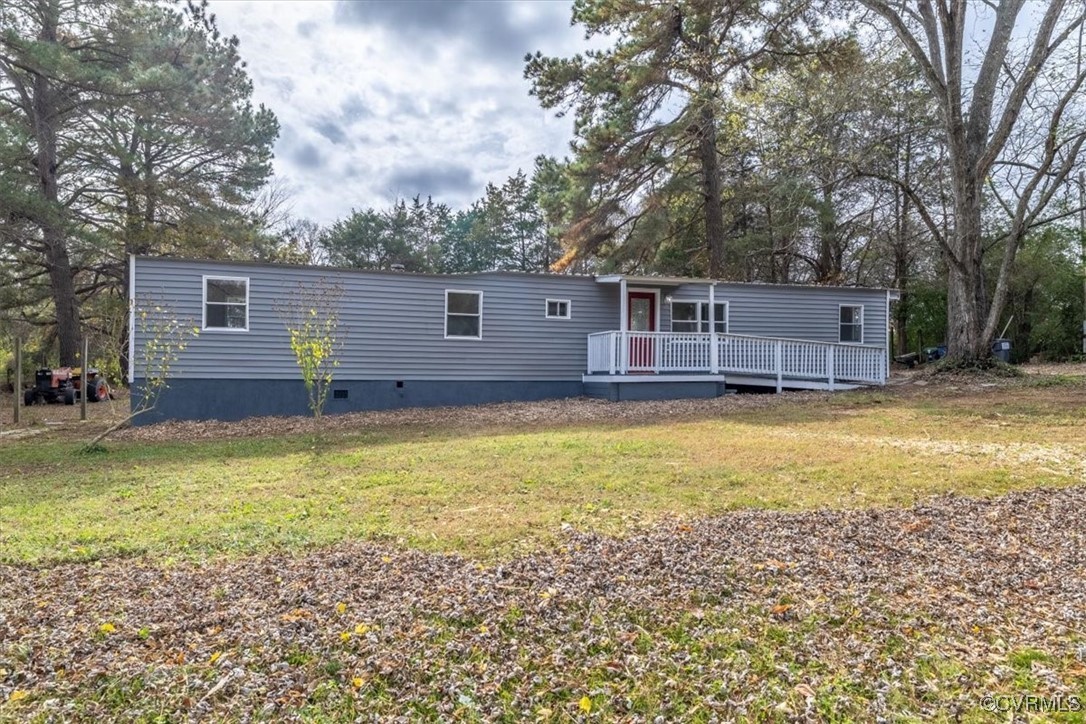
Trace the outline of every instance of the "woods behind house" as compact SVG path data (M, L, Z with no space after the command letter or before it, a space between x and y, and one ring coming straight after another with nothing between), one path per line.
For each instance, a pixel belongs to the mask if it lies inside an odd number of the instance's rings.
M551 57L525 47L524 78L543 109L574 117L574 138L565 158L538 156L530 168L487 184L479 199L462 209L422 195L365 205L327 226L290 215L290 190L272 174L272 151L280 129L273 110L257 105L238 39L222 35L206 4L166 5L138 0L1 0L0 5L0 360L13 335L29 340L32 359L71 364L82 337L92 337L100 366L119 379L126 364L127 258L131 253L245 259L429 272L492 270L661 273L749 281L886 286L904 290L892 320L897 353L945 341L959 360L985 358L990 340L1007 327L1019 357L1067 358L1081 349L1082 298L1081 153L1086 137L1082 5L1063 1L973 3L698 0L657 4L588 0L573 5L572 24L602 48L571 57Z

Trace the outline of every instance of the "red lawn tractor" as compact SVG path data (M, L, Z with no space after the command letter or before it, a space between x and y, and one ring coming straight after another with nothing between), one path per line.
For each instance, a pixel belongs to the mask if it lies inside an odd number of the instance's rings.
M29 406L36 404L60 404L73 405L87 387L88 402L97 402L109 399L111 394L108 385L95 368L87 368L86 386L84 382L81 368L62 367L54 369L44 368L37 370L35 374L35 385L24 392L24 405Z

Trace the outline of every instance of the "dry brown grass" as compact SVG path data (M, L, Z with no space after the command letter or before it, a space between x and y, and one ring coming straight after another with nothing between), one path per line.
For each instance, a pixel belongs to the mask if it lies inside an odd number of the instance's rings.
M740 508L812 509L904 505L949 492L988 496L1015 490L1082 483L1086 450L1082 413L1086 406L1086 386L1080 378L1029 377L1001 384L908 386L845 394L760 395L662 403L611 403L583 400L347 415L318 421L302 418L253 420L240 423L178 423L131 430L100 455L77 455L79 423L27 439L0 441L6 460L0 464L0 546L8 560L38 561L148 552L158 555L242 554L273 547L322 545L353 538L393 537L413 546L493 557L548 543L564 525L621 534L662 518L704 516Z
M0 438L0 553L0 700L0 720L256 720L707 721L993 721L986 695L1086 698L1086 598L1082 551L1086 541L1086 379L1063 371L996 383L966 378L916 385L917 377L875 392L616 405L587 401L365 414L316 422L298 419L134 429L102 455L73 455L73 441L94 425L68 421L25 439Z

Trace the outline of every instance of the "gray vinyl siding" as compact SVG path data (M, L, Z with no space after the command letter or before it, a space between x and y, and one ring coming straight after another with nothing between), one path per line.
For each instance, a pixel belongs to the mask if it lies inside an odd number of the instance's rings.
M886 290L839 287L817 287L718 283L715 292L716 302L728 302L728 332L735 334L780 337L827 342L839 342L839 309L842 304L863 306L863 345L887 346L887 294ZM671 311L666 296L677 300L708 301L708 287L703 284L690 284L661 291L661 331L671 331Z
M298 372L286 331L274 307L300 284L313 285L326 278L343 286L340 320L345 337L335 378L342 380L414 380L479 382L580 381L587 368L587 334L620 328L619 283L600 283L590 277L500 272L458 275L430 275L159 258L137 258L135 269L135 292L138 305L143 299L166 305L177 318L200 327L204 275L249 278L249 331L202 331L181 354L170 374L191 379L298 379ZM864 345L885 346L887 335L887 294L884 290L722 283L716 286L716 300L729 302L729 333L838 342L839 304L858 304L864 307ZM483 291L482 340L444 338L446 289ZM659 288L658 331L671 331L669 296L675 299L708 300L708 287L703 282ZM571 319L545 319L545 299L563 299L571 302ZM138 324L134 336L136 378L140 377L143 333Z
M343 285L340 325L345 337L337 379L507 381L528 380L539 381L580 380L587 366L587 334L618 327L618 287L599 284L589 277L492 273L465 275L424 275L149 258L136 259L136 299L149 298L169 305L176 316L200 326L202 319L202 280L205 275L249 278L249 331L202 331L182 353L172 372L179 377L215 379L289 379L299 376L286 331L274 307L300 283L314 285L323 278ZM482 340L445 339L445 289L483 291ZM545 299L570 299L571 319L545 319ZM136 327L136 370L140 370L141 331Z

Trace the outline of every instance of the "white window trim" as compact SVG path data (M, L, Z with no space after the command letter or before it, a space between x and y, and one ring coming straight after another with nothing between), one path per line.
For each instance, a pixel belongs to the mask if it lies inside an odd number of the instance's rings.
M218 275L202 275L202 317L201 330L214 333L237 333L249 331L250 293L251 286L249 277L242 277ZM240 281L245 283L246 294L245 299L245 328L225 327L207 327L207 289L209 280L224 281ZM239 303L228 303L214 302L218 304L229 306L239 306Z
M444 294L445 306L444 323L444 338L455 340L481 340L483 337L483 291L479 290L453 289L445 289ZM457 316L477 316L479 320L479 336L449 335L448 330L449 308L449 293L469 294L473 294L477 296L479 301L478 311L477 315L462 314L458 313Z
M710 321L701 317L701 305L708 305L709 301L706 299L672 298L669 303L670 321L671 331L675 334L674 327L675 320L673 307L676 303L695 304L697 320L679 320L683 322L695 321L700 334L701 323ZM730 330L730 301L718 299L713 303L724 306L724 315L723 319L713 320L716 322L723 322L725 331L717 334L727 334ZM690 332L678 332L686 334Z
M545 299L545 319L566 320L570 320L572 317L572 307L571 300L567 299ZM566 304L566 315L564 316L549 314L549 308L551 303Z
M840 303L839 307L837 323L838 331L838 343L843 344L863 345L865 333L864 314L864 305L858 304ZM841 329L842 325L840 311L846 307L859 309L859 317L860 337L859 341L845 341L841 339Z

